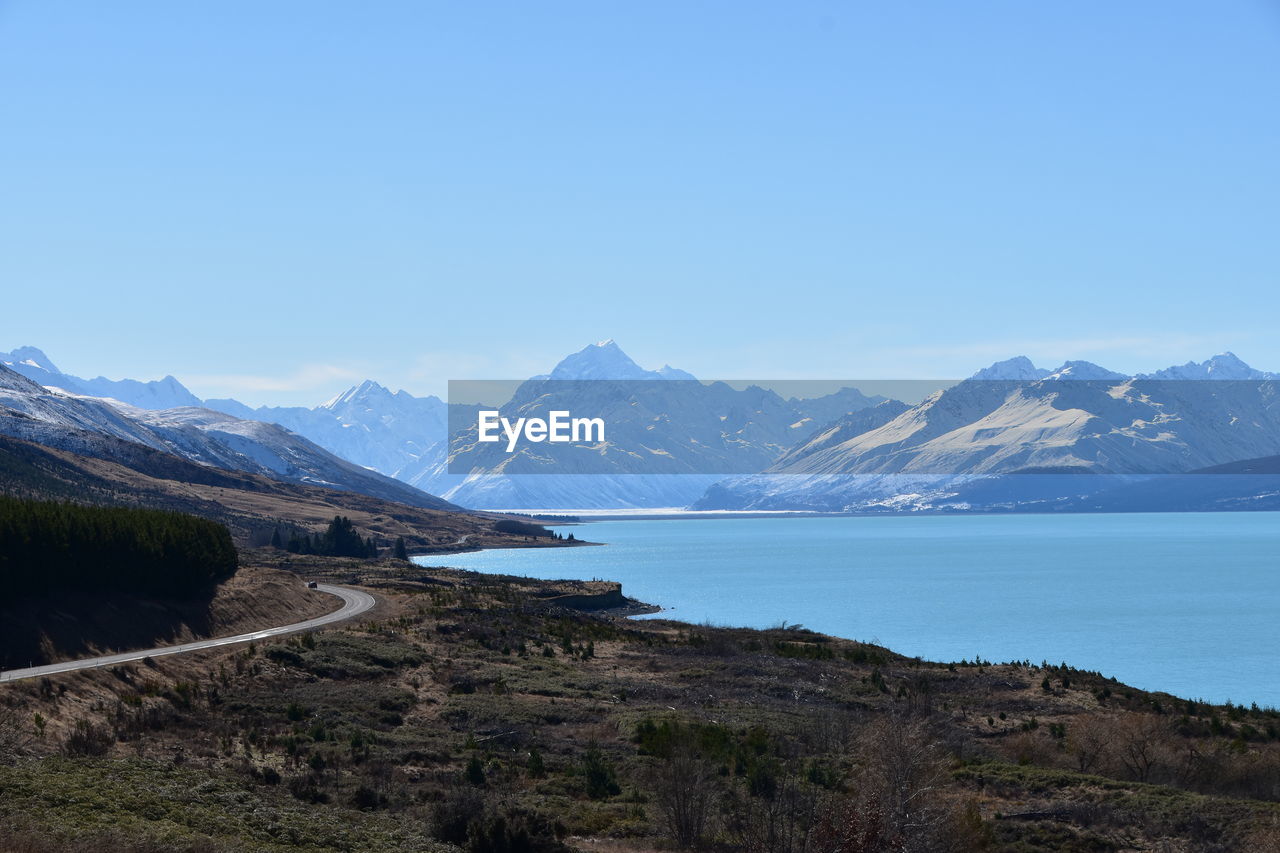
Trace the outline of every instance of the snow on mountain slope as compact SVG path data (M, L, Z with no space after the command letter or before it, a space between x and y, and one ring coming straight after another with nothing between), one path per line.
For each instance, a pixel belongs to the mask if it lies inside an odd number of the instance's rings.
M234 399L226 398L210 398L203 401L203 407L242 418L249 419L256 419L256 410Z
M341 457L364 467L408 481L400 472L418 465L424 454L445 438L447 414L445 403L435 396L420 398L403 391L393 392L370 379L313 408L299 407L261 407L253 410L234 400L210 400L207 407L240 417L278 424L312 441Z
M0 364L42 386L58 387L78 394L85 393L85 389L72 377L63 374L41 350L30 346L22 346L8 353L0 353Z
M1068 361L1047 376L1046 379L1057 380L1067 379L1081 381L1119 380L1127 378L1124 374L1116 372L1087 361Z
M562 359L549 374L536 376L531 379L578 380L643 380L648 379L695 380L694 375L666 364L657 370L647 370L640 367L611 338L588 346Z
M1280 379L1280 374L1266 372L1252 368L1231 352L1224 352L1202 362L1189 362L1183 365L1170 367L1139 378L1174 380L1199 380L1203 379L1224 380L1269 380Z
M686 505L722 474L760 470L831 418L879 401L848 387L822 398L784 400L777 392L754 385L738 389L724 382L701 382L672 367L650 372L639 367L613 341L605 341L568 356L549 374L521 383L511 400L500 408L503 418L544 418L553 410L591 414L607 423L606 440L597 444L536 444L507 453L501 445L477 442L473 425L450 436L448 464L434 464L410 480L464 505L479 508L608 508Z
M559 362L547 378L558 380L590 380L597 379L620 380L635 380L663 378L658 372L641 369L611 338L586 347L582 350L566 357Z
M850 473L988 474L1047 467L1083 468L1103 473L1168 473L1280 452L1280 401L1276 400L1274 383L1266 381L1200 382L1123 378L1061 380L1078 376L1097 376L1101 370L1072 363L1039 381L1010 383L969 380L936 394L881 426L813 451L803 458L789 458L770 468L769 473L817 474Z
M997 362L988 367L978 371L970 378L976 380L1020 380L1024 381L1041 379L1049 375L1053 371L1036 367L1027 356L1018 356L1003 361Z
M6 363L0 363L0 390L26 395L36 395L45 393L44 388L37 382L9 368Z
M1134 379L1085 362L1071 362L1035 380L970 379L939 392L884 423L866 429L826 430L786 455L757 478L732 478L716 485L695 505L701 508L810 508L821 506L849 510L894 489L892 477L913 477L902 485L903 494L928 494L931 506L946 496L966 502L958 484L973 478L1001 478L999 487L982 486L987 501L1003 489L1006 502L1050 500L1053 488L1063 488L1062 496L1086 494L1115 485L1111 480L1063 476L1083 472L1129 478L1175 473L1280 453L1280 384L1232 357L1223 357ZM1030 364L1013 360L976 373L976 377L1027 375ZM1060 478L1033 484L1028 476Z
M136 443L206 465L264 475L283 480L357 492L426 508L449 508L448 503L404 484L339 458L311 442L276 425L244 420L211 410L191 407L159 411L146 410L107 400L70 394L60 390L48 390L0 365L0 433L88 455L95 455L94 435ZM95 453L109 457L110 449L103 445Z
M114 399L138 408L149 409L165 409L186 406L199 406L203 403L170 374L161 379L145 382L130 379L112 380L101 377L75 380L86 395Z
M130 379L110 380L100 376L89 380L62 373L42 351L34 347L25 346L8 353L0 353L0 363L44 386L56 387L78 395L114 399L135 407L154 409L201 405L201 401L170 374L160 380L145 382Z

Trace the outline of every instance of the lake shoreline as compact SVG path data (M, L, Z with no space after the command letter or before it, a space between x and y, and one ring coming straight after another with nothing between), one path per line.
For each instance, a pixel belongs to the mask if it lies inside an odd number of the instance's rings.
M611 547L533 555L506 548L461 555L445 562L461 568L536 578L608 578L621 582L634 598L659 609L633 615L759 628L797 622L832 636L857 638L931 660L973 658L1078 662L1138 686L1214 702L1241 701L1280 706L1280 670L1262 651L1280 640L1270 615L1280 603L1280 589L1269 569L1280 535L1258 514L1188 514L933 516L796 519L786 524L761 519L639 520L593 522L591 534ZM1207 566L1214 567L1213 584L1205 586ZM1225 560L1221 545L1225 540L1234 543Z

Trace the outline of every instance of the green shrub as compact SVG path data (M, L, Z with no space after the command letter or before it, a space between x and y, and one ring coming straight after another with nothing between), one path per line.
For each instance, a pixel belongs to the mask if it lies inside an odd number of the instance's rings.
M605 758L597 746L593 744L588 747L583 759L582 770L585 790L588 797L595 800L603 799L621 793L621 789L617 781L615 772L612 766Z

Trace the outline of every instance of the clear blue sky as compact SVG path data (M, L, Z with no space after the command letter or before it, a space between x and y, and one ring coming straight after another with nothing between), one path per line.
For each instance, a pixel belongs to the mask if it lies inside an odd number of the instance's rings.
M441 391L447 378L524 376L599 338L613 337L646 368L668 362L707 377L947 377L1023 352L1048 366L1076 357L1135 372L1231 349L1256 366L1280 371L1280 6L1269 2L636 2L630 3L0 2L0 350L34 343L70 373L145 378L174 373L201 396L235 395L249 402L314 403L365 375L414 392Z

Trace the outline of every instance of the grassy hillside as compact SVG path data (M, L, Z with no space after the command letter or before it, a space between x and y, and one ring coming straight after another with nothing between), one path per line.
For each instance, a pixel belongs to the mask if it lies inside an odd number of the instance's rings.
M682 844L760 851L1248 851L1276 849L1280 793L1280 715L1268 709L1208 705L1137 690L1095 673L1031 662L923 662L878 647L788 628L754 631L658 621L632 622L566 608L563 603L604 590L365 562L289 557L291 567L312 577L353 575L384 599L377 621L232 651L210 652L0 688L8 766L0 769L0 825L22 849L203 850L416 850L449 843L471 850L655 850Z

